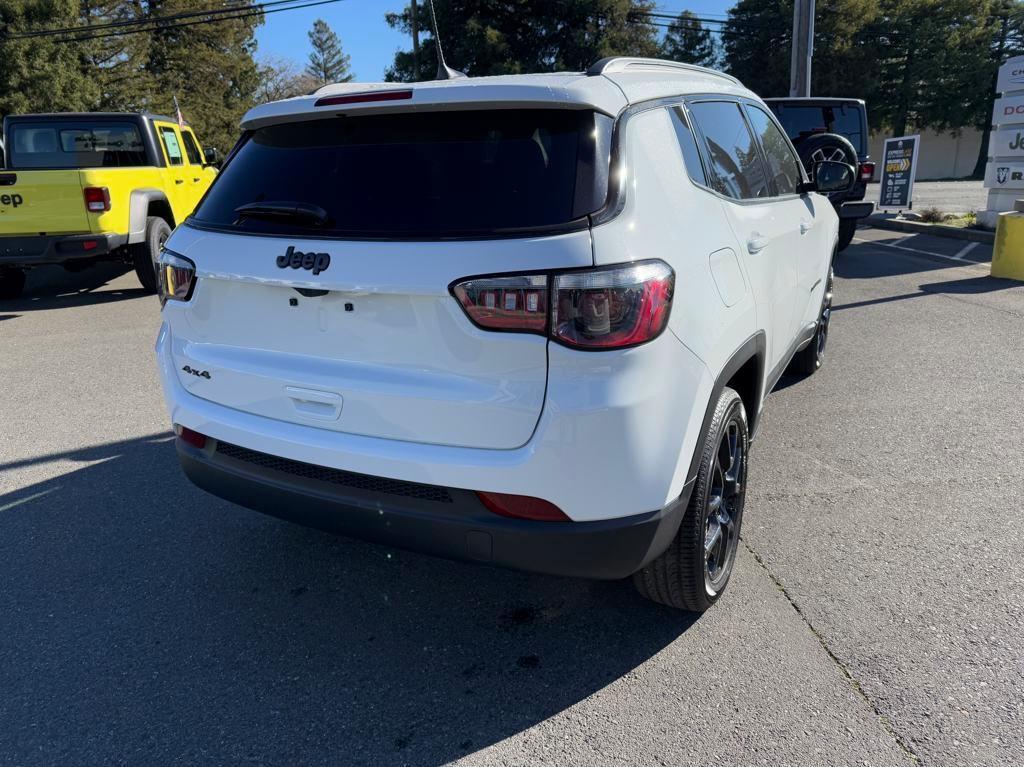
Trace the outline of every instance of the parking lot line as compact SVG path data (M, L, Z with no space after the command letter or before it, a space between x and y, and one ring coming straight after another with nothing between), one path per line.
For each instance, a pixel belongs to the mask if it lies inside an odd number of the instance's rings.
M976 242L970 242L954 255L953 258L959 260L963 260L968 253L975 249L978 243Z
M923 255L940 258L962 264L973 263L978 263L966 260L961 257L965 255L978 243L972 243L954 256L942 254L901 245L897 245L885 242L856 237L854 237L854 241L867 244L881 246Z

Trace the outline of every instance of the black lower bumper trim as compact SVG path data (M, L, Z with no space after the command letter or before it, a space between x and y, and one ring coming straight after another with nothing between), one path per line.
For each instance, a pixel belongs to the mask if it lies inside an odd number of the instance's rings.
M0 266L16 267L58 264L70 261L108 255L127 243L127 236L109 233L101 234L63 235L45 235L0 237Z
M503 518L490 513L472 491L438 487L450 500L433 500L430 496L382 491L366 484L332 481L310 463L308 472L295 472L292 460L278 466L274 460L255 461L232 450L220 451L213 439L201 450L178 439L176 445L182 468L193 483L208 492L252 509L300 524L374 542L448 558L489 563L510 568L555 575L601 579L626 578L665 550L675 535L689 498L690 483L676 501L657 511L616 519L591 522L544 522ZM241 448L251 455L268 455ZM381 480L385 489L394 480Z

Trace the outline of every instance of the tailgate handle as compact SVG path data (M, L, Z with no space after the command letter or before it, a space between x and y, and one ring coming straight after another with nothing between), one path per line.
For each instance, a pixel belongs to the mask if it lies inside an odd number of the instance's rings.
M0 186L11 186L16 184L17 180L17 175L13 173L5 173L0 175Z
M333 421L339 419L342 407L343 399L338 393L286 386L285 391L296 411L302 415L316 419Z

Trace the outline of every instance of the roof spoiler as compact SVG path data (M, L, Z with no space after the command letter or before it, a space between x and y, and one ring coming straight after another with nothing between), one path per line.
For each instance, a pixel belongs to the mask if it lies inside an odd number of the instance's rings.
M613 56L601 59L590 66L585 73L589 76L597 76L625 72L631 69L663 69L667 71L690 71L718 77L738 85L743 85L737 78L716 70L696 65L659 59L636 57Z

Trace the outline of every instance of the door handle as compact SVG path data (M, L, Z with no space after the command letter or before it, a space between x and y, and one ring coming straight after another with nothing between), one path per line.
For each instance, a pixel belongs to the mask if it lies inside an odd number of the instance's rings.
M184 183L184 179L175 179L175 184L177 184L179 185Z
M750 254L757 254L769 245L769 239L760 235L755 233L755 234L751 236L747 243L747 249Z
M809 223L804 221L800 223L800 230L801 234L805 234L813 229L814 223Z
M196 183L200 182L201 179L198 177L193 177L192 181Z

